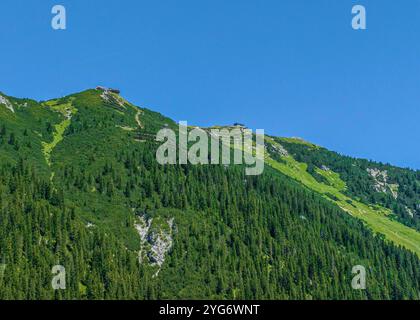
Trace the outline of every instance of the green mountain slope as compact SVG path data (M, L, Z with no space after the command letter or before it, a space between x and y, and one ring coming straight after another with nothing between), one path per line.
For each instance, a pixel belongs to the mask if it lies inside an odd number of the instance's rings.
M336 172L346 184L347 188L345 194L366 204L376 204L391 210L395 214L395 218L399 221L420 231L420 171L399 168L388 164L379 163L361 159L356 159L340 155L336 153L320 147L315 148L301 143L296 143L296 140L291 139L277 138L277 141L283 145L297 161L306 163L308 166L308 172L312 174L316 179L320 180L318 173L327 171L319 169L325 167L332 171Z
M419 299L420 282L419 237L415 224L393 207L406 207L413 211L413 221L419 217L414 212L417 193L418 173L398 168L404 176L398 183L399 197L388 203L388 192L396 191L392 170L387 169L390 179L383 186L385 197L355 186L376 183L362 174L351 175L335 156L324 156L325 150L300 140L270 137L267 142L267 167L261 176L246 176L241 165L159 165L156 160L156 132L164 126L177 130L176 123L158 113L132 105L115 92L99 90L86 91L42 103L27 99L17 99L1 94L0 115L0 259L6 267L0 281L0 299L183 299L187 298L254 299ZM356 264L365 266L367 273L367 290L355 290L351 287L352 269ZM62 264L66 269L66 290L53 290L51 267ZM360 165L355 159L351 167Z
M296 161L292 156L288 155L282 157L279 162L269 157L266 162L274 168L295 179L316 192L323 195L327 199L338 205L342 209L350 214L364 221L375 232L385 235L387 239L414 252L420 257L420 232L405 225L395 220L396 215L391 210L376 204L369 204L361 202L353 198L346 194L347 184L342 180L338 174L330 169L324 170L316 168L315 173L323 178L325 181L317 181L315 177L308 172L308 164ZM278 143L273 140L269 140L272 145L279 147Z

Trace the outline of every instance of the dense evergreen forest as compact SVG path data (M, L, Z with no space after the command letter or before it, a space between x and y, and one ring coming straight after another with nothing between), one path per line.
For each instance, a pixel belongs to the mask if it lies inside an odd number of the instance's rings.
M246 176L241 165L161 165L157 163L154 136L161 127L177 128L173 121L153 111L133 106L116 94L93 89L63 98L44 102L7 97L9 108L0 105L0 262L4 267L0 280L0 299L330 299L420 299L420 260L418 255L374 232L364 223L324 197L269 165L261 176ZM370 204L380 203L396 210L397 219L418 228L418 223L408 221L401 208L412 208L418 198L419 173L387 166L378 168L388 170L391 181L399 184L399 198L394 201L359 186L366 183L345 169L347 164L340 166L334 156L317 149L313 153L289 141L280 141L300 161L318 167L329 166L347 183L349 195ZM352 289L352 268L355 264L365 266L367 273L366 290ZM51 285L53 265L63 265L66 271L66 290L54 290ZM363 171L372 166L354 162Z

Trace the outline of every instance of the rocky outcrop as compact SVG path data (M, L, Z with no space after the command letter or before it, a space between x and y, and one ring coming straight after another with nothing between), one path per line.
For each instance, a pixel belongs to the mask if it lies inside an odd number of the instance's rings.
M89 221L86 225L86 228L89 228L87 229L95 227L95 224L94 224L90 222Z
M174 219L162 220L156 223L153 219L149 219L144 216L139 216L134 226L140 237L139 263L147 263L158 268L155 276L157 276L165 260L167 254L171 248L173 243L173 239Z
M0 96L0 105L3 105L12 112L14 113L15 111L12 104L10 102L7 98L1 95Z
M281 145L278 143L274 144L274 143L271 145L275 152L279 154L282 157L287 157L289 154L287 150Z
M172 246L172 235L164 232L160 231L151 233L148 238L148 241L151 245L150 251L147 253L150 262L154 265L156 265L160 268L163 264L165 260L165 256Z
M405 207L406 211L411 218L414 218L414 211L409 208L407 206Z
M101 91L102 91L101 96L101 97L105 102L113 104L116 104L123 108L127 108L125 106L125 102L119 95L120 91L116 89L112 89L103 87L97 87L96 90Z
M396 200L398 196L398 191L399 185L397 184L392 184L388 183L388 173L386 170L382 171L376 168L367 168L367 171L374 181L374 183L373 187L375 191L385 193L391 193L392 197L393 196Z

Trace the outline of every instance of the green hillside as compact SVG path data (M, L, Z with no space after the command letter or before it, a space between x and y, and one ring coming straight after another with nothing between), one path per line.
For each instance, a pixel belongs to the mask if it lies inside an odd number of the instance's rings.
M115 92L99 90L88 90L62 98L41 102L2 95L7 104L0 104L0 259L5 267L0 282L0 299L420 299L419 172L345 157L299 139L268 137L266 167L261 176L246 176L242 165L159 165L156 160L156 151L160 144L155 141L157 131L165 127L177 130L177 123L159 113L132 105ZM352 269L356 264L365 266L367 273L367 290L355 290L351 287ZM51 269L55 264L66 267L66 290L53 290Z
M291 155L281 157L282 162L277 161L271 158L267 158L267 163L274 168L300 182L304 185L322 195L330 201L336 204L342 209L351 215L362 220L375 232L386 236L387 239L398 245L400 245L414 252L420 257L420 232L405 225L393 219L395 215L391 210L376 204L366 204L356 200L345 194L347 188L346 183L342 180L338 174L330 170L323 170L316 168L316 174L321 176L326 180L322 182L317 181L308 171L308 164L296 161ZM275 146L277 143L273 140L268 141Z

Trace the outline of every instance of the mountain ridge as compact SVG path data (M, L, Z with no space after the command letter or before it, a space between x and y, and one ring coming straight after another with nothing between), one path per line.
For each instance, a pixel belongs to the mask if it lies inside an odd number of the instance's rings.
M384 161L380 159L368 159L367 157L350 155L344 152L339 152L333 151L341 156L349 157L355 160L364 160L381 165L387 165L398 168L407 170L416 171L420 171L420 169L408 166L398 165L388 161ZM97 88L90 88L77 92L71 93L60 98L38 99L40 100L35 99L20 97L16 97L8 96L2 91L0 91L0 96L13 98L13 99L25 101L30 101L42 104L46 102L51 101L67 98L84 92L93 91L97 91ZM300 141L304 144L306 143L326 149L331 151L331 149L319 144L314 143L307 139L296 136L287 137L283 136L277 136L269 133L266 135L273 137L280 137L284 139L298 143ZM207 128L225 128L234 127L234 124L203 126L192 124L188 125L192 127ZM124 99L127 103L134 107L142 109L142 108L147 109L153 111L153 109L149 107L139 106ZM102 88L107 89L106 87L98 86L98 88ZM119 96L122 97L120 93L118 93ZM114 90L120 90L108 88ZM160 112L154 111L160 114Z

